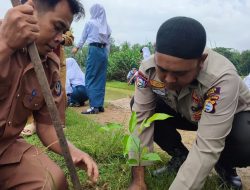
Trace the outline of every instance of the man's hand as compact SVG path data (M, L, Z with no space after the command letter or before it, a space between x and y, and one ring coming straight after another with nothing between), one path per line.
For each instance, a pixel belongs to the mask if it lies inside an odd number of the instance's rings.
M131 170L132 174L132 180L128 189L129 190L147 190L147 187L144 180L144 176L145 170L144 172L145 168L142 166L133 166Z
M86 170L89 178L90 178L92 182L96 183L98 179L99 175L99 173L97 165L95 161L86 153L74 147L74 149L75 150L71 151L72 159L75 165L80 168Z
M86 170L89 177L94 183L97 182L99 175L98 168L96 162L86 153L77 148L72 144L68 141L69 150L74 164L78 167L82 169ZM55 129L54 129L53 125L49 125L38 123L37 124L37 133L44 146L49 147L54 152L62 155L62 151L60 146L58 142L58 140Z
M0 27L0 41L2 45L3 46L7 48L8 48L8 50L13 52L17 49L19 49L25 47L29 44L36 40L39 35L39 30L38 21L36 16L34 13L33 3L29 1L29 2L24 5L21 5L13 8L8 11L5 16Z

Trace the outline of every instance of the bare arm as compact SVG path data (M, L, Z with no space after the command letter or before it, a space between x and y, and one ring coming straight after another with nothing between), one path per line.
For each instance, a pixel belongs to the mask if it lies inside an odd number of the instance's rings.
M85 169L87 172L92 181L96 182L98 178L99 174L97 165L93 159L86 153L77 148L72 144L68 141L69 150L73 160L74 164L82 169ZM48 147L54 152L61 155L62 151L58 142L58 140L55 129L54 129L53 125L48 125L37 123L37 133L44 146Z

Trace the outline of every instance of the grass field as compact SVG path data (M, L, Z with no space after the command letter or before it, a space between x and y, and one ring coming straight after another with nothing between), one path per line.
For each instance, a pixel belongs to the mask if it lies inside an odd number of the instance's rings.
M86 174L82 171L78 171L79 176L84 189L101 189L120 190L127 189L130 178L130 167L126 164L126 160L123 156L122 151L122 140L123 134L127 131L124 129L120 129L111 133L100 131L101 125L76 112L72 109L67 109L66 116L66 126L65 133L68 139L76 146L82 150L90 154L96 161L98 163L100 175L100 179L96 187L91 187L87 181ZM163 164L158 162L153 166L147 168L146 173L146 179L149 190L163 190L168 189L174 177L175 176L165 175L156 178L151 175L152 171ZM203 189L206 190L223 189L218 186L217 182L218 178L214 175L208 177L208 179ZM124 85L124 83L111 82L107 84L107 92L109 89L116 89L120 87L130 93L133 91L133 87ZM63 158L53 153L48 151L50 157L61 166L69 178L67 170L65 166ZM26 138L29 142L38 146L44 148L41 144L36 135ZM168 161L169 157L161 152L159 153L164 163ZM117 93L116 98L118 97L119 93Z

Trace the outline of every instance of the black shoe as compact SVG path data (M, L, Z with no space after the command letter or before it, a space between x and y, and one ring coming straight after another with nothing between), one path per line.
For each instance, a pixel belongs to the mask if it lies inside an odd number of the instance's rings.
M83 114L98 114L99 112L99 108L92 107L90 108L85 112L80 112Z
M104 112L104 110L105 112L104 107L99 107L98 106L99 112Z
M175 175L178 171L181 166L186 159L187 157L187 155L180 155L178 156L173 156L167 164L163 167L153 171L153 176L158 176L165 173L169 174L173 175L171 174Z
M242 189L242 184L240 176L238 176L235 168L224 168L219 164L218 163L215 165L215 169L220 178L224 184L224 185L229 187L233 189L239 190Z

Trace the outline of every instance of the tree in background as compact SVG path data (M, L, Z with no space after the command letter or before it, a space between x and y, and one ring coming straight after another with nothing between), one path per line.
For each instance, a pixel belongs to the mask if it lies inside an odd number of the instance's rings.
M243 51L241 54L240 69L241 74L244 76L248 75L250 72L250 50L245 50L247 51Z
M138 69L140 65L140 62L142 59L140 51L142 47L146 46L150 49L152 54L154 52L154 48L151 42L145 45L135 44L131 46L128 42L125 42L119 46L115 46L115 51L111 49L111 50L109 58L109 62L107 76L108 80L126 81L127 79L126 77L128 72L133 68L137 68Z
M134 67L138 69L142 58L140 52L141 48L145 46L149 47L151 54L155 52L153 44L150 42L144 45L136 44L132 45L126 41L120 45L116 45L114 38L110 38L109 64L108 66L107 77L108 80L126 81L126 77L128 72ZM241 76L247 76L250 72L250 50L247 50L240 53L240 52L232 48L218 47L212 49L230 60L234 65ZM84 71L85 69L85 63L86 63L88 47L85 46L74 56L71 53L72 47L65 47L65 53L66 57L74 57L78 63Z
M236 50L231 48L217 47L213 49L215 51L224 56L232 62L236 68L240 75L240 56L241 56L239 51Z

